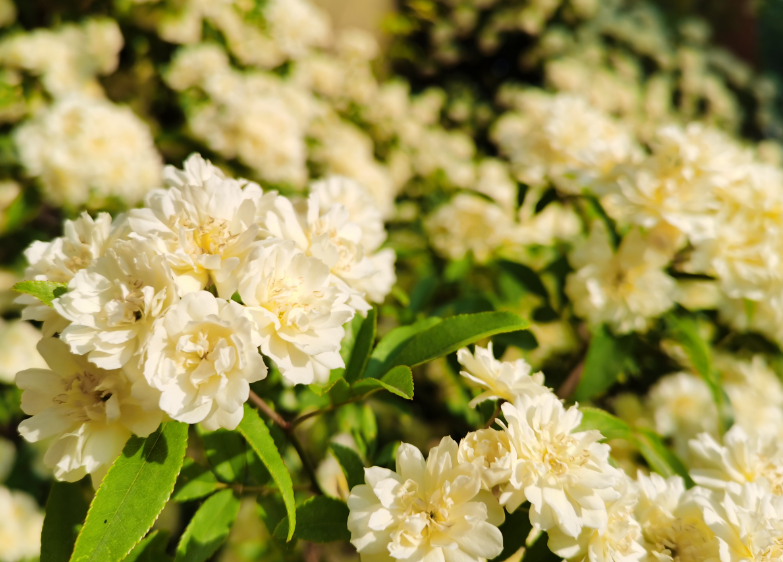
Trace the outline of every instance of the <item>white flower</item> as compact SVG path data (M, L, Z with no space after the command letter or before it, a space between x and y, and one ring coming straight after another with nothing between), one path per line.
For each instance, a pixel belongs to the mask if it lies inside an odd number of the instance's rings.
M34 499L25 493L17 490L10 490L0 485L0 559L4 562L20 562L37 558L40 552L41 533L43 522L43 513Z
M201 422L204 427L211 430L222 428L234 430L242 418L243 406L249 397L250 384L266 377L267 369L258 351L259 341L242 306L234 302L216 298L209 292L201 291L186 295L156 322L145 350L144 377L150 386L160 390L159 407L176 420L191 424Z
M179 298L173 276L164 256L159 255L148 242L136 239L118 241L88 268L78 272L69 284L68 291L52 303L56 311L72 323L61 332L61 339L70 346L72 352L81 355L87 354L91 362L104 369L117 369L127 364L147 338L153 321Z
M77 272L90 266L94 260L102 256L111 243L125 233L126 225L124 218L118 218L113 225L111 216L107 213L100 213L95 220L86 213L82 213L78 219L64 221L63 235L49 242L35 241L23 252L29 264L25 272L25 279L69 283ZM40 321L44 323L43 329L44 335L50 336L64 328L68 323L52 309L29 295L22 295L17 298L18 303L26 305L22 312L22 319Z
M292 59L298 59L308 54L312 48L326 46L331 38L331 27L327 16L322 10L306 0L272 0L264 7L264 14L268 22L273 39L280 49Z
M494 203L475 195L460 192L447 203L439 207L425 220L425 227L435 250L441 255L455 261L462 259L470 251L477 263L486 263L498 249L508 243L512 235L512 220L506 212Z
M355 310L347 304L349 293L330 281L329 267L320 260L306 255L295 247L293 241L272 241L258 243L236 273L239 283L238 291L261 336L261 349L264 355L274 360L283 375L291 382L305 384L327 378L329 370L345 366L339 351L344 332L343 325L354 317Z
M700 503L704 512L704 518L708 526L714 533L719 544L720 562L771 562L783 559L783 497L771 495L763 486L749 483L742 485L731 483L722 495L700 498Z
M741 426L735 425L723 436L723 444L718 443L715 438L708 434L701 434L695 439L690 441L691 455L690 472L693 479L699 485L713 489L725 489L730 482L742 484L747 482L756 483L778 496L783 495L783 450L780 446L777 439L749 436Z
M639 494L639 501L636 508L636 519L640 523L645 543L652 560L659 562L718 562L718 544L714 535L705 522L700 503L709 493L704 489L696 488L686 492L683 480L678 475L666 479L654 473L649 476L638 474Z
M159 252L164 255L176 277L181 293L199 291L214 283L221 297L229 299L236 290L236 279L232 274L255 240L259 230L256 220L257 202L262 194L260 188L243 180L226 179L220 170L197 154L193 154L186 160L182 171L169 167L165 171L166 180L171 187L165 190L156 190L149 194L144 208L130 210L128 222L134 233L151 241Z
M30 368L45 368L45 364L36 351L36 346L41 337L41 333L28 322L20 320L13 320L7 321L0 318L0 383L13 384L16 375L19 371Z
M38 349L51 370L33 369L19 372L16 383L22 390L22 411L33 416L20 424L19 431L26 440L33 442L55 437L44 458L45 464L53 470L59 480L77 481L89 473L99 481L122 450L131 433L144 437L154 431L161 422L162 414L154 409L146 411L142 404L131 396L131 384L121 370L105 371L88 362L84 357L70 354L66 344L55 338L46 338L39 343Z
M409 560L414 561L481 562L499 555L502 550L502 536L497 527L503 520L503 512L489 492L482 492L478 467L471 464L458 464L457 445L450 437L444 437L439 446L432 448L426 462L419 450L409 444L402 444L397 451L397 473L380 467L365 469L366 484L354 487L348 500L349 514L348 526L352 536L351 541L365 562L376 561Z
M162 166L161 157L155 149L149 127L128 108L114 105L109 101L78 96L63 98L14 131L14 139L20 155L20 159L29 174L39 178L48 199L54 203L71 207L104 205L112 198L118 198L131 205L141 200L148 191L160 184Z
M496 486L501 486L507 483L509 479L516 460L516 451L510 442L508 433L490 428L475 431L467 434L459 443L458 457L459 463L469 463L478 466L483 488L491 492Z
M674 304L677 283L663 270L672 257L666 253L662 252L637 230L632 231L624 237L617 251L612 251L605 228L601 222L595 222L592 228L589 238L569 255L569 260L576 271L568 276L566 284L566 293L572 302L576 315L587 320L591 327L606 323L618 334L634 331L643 332L647 330L651 321L671 308Z
M557 527L567 536L578 537L583 528L603 530L607 524L606 502L616 500L619 496L615 488L622 473L608 465L609 446L598 442L604 437L597 430L577 431L583 415L575 406L566 410L555 394L549 393L532 397L524 396L518 399L515 404L505 403L502 407L511 443L515 449L517 458L508 484L501 493L500 502L512 513L525 501L530 501L530 521L544 531Z
M622 477L617 484L621 497L607 505L608 522L605 530L585 529L579 537L573 538L566 535L557 528L550 530L548 547L558 555L568 559L588 562L641 562L647 559L647 552L643 544L641 525L636 521L634 512L638 499L637 485L628 477Z
M533 396L552 392L544 385L544 375L540 372L531 375L532 367L521 358L513 362L495 360L491 341L485 349L477 345L472 355L467 347L460 349L457 354L458 361L466 369L459 373L481 388L482 392L468 404L472 407L485 400L504 400L512 402L522 396Z

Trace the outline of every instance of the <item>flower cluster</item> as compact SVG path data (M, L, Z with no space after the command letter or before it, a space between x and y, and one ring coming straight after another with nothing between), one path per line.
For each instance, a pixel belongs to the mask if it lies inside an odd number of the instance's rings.
M336 176L311 184L309 198L294 201L245 180L233 179L195 153L181 170L169 167L164 171L168 188L152 190L143 206L113 220L106 214L66 222L65 235L50 242L35 242L28 250L28 279L67 284L67 290L48 307L25 295L23 317L43 322L44 337L37 349L50 368L25 369L15 379L22 390L22 410L33 416L20 424L21 435L33 442L55 437L44 460L59 479L74 481L89 473L100 479L132 433L144 437L157 428L163 416L212 429L234 429L241 420L250 384L266 377L265 357L273 361L287 381L306 384L327 379L331 370L345 366L339 352L346 322L385 298L394 282L394 251L378 249L385 239L384 225L367 192L357 182Z

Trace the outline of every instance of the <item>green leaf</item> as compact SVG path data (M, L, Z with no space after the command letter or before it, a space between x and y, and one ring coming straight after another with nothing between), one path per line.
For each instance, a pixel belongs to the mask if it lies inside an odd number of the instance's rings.
M249 443L266 467L281 492L288 516L293 521L286 540L293 538L296 522L296 510L292 480L289 472L274 442L267 426L261 419L256 411L247 404L244 405L244 415L238 429Z
M500 555L494 558L491 562L502 562L508 559L517 552L521 548L525 546L527 537L532 529L532 525L530 521L529 513L527 509L518 509L514 512L506 515L505 521L499 528L503 536L503 550Z
M298 507L296 511L297 524L294 538L319 543L350 540L350 533L347 528L347 523L349 511L347 505L342 501L325 496L316 496L307 500ZM287 517L280 522L275 531L274 536L281 539L290 534Z
M93 500L84 525L77 539L71 562L117 562L123 559L149 530L169 499L182 466L187 443L188 425L170 420L164 423L147 438L131 437L120 456L108 471Z
M204 562L210 558L226 540L239 512L240 501L229 488L219 492L208 498L201 506L191 520L182 536L176 551L175 562Z
M725 433L733 424L734 419L733 412L729 398L723 388L720 375L713 365L710 349L706 341L701 337L696 320L692 317L669 315L666 320L669 330L675 340L682 345L694 371L699 374L708 386L718 411L720 428L721 433Z
M595 331L590 342L585 360L584 369L579 383L572 397L576 401L588 400L605 392L615 384L629 356L628 343L625 338L621 339L616 338L609 332L605 326L600 326Z
M169 540L169 532L162 530L155 530L142 540L122 562L171 562L171 557L165 553Z
M547 533L543 532L528 549L527 547L521 562L562 562L562 558L552 553L548 546L548 542L549 538Z
M358 454L351 448L335 443L330 443L330 449L338 461L346 477L349 489L350 489L365 482L364 473L364 465Z
M442 321L439 317L430 317L421 320L411 325L398 327L392 330L384 337L380 340L372 353L365 372L365 378L379 378L389 369L384 369L386 361L399 351L403 345L404 345L420 332L436 325Z
M55 482L52 486L46 505L46 512L41 535L41 547L40 562L68 562L72 552L78 533L87 513L88 505L80 486L78 483Z
M67 284L63 283L48 281L24 281L14 284L12 289L17 292L30 295L36 298L45 304L51 307L54 299L67 291Z
M216 431L206 431L200 426L196 427L205 449L209 462L218 478L224 482L230 483L235 482L242 483L245 479L247 470L246 455L246 443L237 432L220 429Z
M217 490L220 486L215 475L212 471L188 458L186 458L171 499L178 502L186 502L201 498L212 493Z
M580 431L591 430L598 430L607 439L630 439L632 436L632 429L627 423L605 411L597 408L582 407L580 410L583 415L582 421L579 428Z
M352 388L355 395L361 395L376 389L382 388L405 399L412 399L414 390L413 379L412 373L410 368L404 365L400 365L389 370L381 379L369 378L362 379L355 383Z
M270 495L260 495L257 497L258 511L259 516L265 525L270 535L273 535L275 530L278 525L286 516L286 509L284 504L278 496Z
M653 470L665 477L676 475L680 475L684 480L687 487L690 488L695 485L682 461L676 454L666 447L661 438L653 431L643 428L637 428L634 431L631 441L637 448L641 454Z
M415 335L400 347L397 352L387 358L380 372L386 372L399 365L415 366L446 355L480 339L501 333L523 330L529 327L529 323L515 314L508 312L484 312L450 317Z
M368 313L367 317L362 324L357 335L351 355L346 367L344 377L346 381L350 384L360 379L363 375L369 361L372 348L375 339L377 322L377 314L376 309L372 308Z

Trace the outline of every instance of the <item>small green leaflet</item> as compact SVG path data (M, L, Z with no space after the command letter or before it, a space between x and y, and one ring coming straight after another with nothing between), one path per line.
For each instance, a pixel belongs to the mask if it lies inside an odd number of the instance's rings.
M220 485L212 471L188 458L186 458L171 499L178 502L186 502L201 498L212 493L218 489Z
M385 364L389 358L395 354L409 341L417 334L443 321L436 317L429 317L413 324L396 328L392 330L378 342L372 353L365 372L364 378L380 378L388 369L384 369Z
M169 562L173 559L165 553L169 539L169 532L162 530L155 530L146 536L131 552L122 562Z
M376 389L382 388L405 399L412 399L414 391L413 376L410 368L404 365L400 365L391 369L380 379L369 378L361 379L353 385L352 390L355 395L361 395Z
M287 536L288 541L292 539L297 523L293 484L290 474L276 446L267 426L261 419L256 411L247 404L244 405L244 415L238 429L249 443L266 467L281 492L288 516L293 522Z
M78 533L87 513L88 505L79 483L55 482L52 486L46 505L46 514L41 535L41 562L68 562L72 552Z
M12 289L17 292L33 296L48 306L52 306L52 301L67 291L68 284L49 281L23 281L13 285Z
M164 423L147 438L131 437L120 456L108 471L92 502L84 525L76 541L71 562L117 562L123 560L149 530L171 495L183 463L188 435L188 425L170 420Z
M346 477L349 489L350 489L365 482L364 473L364 465L358 454L352 449L337 443L330 443L330 449L338 461Z
M598 430L607 439L624 439L629 440L632 436L632 429L627 423L605 411L597 408L581 407L580 410L583 415L582 421L579 427L579 431L592 430Z
M360 379L363 375L369 361L376 334L377 318L377 311L373 308L368 312L368 316L363 322L357 334L351 355L346 367L344 375L345 380L350 384Z
M623 370L629 357L628 342L623 339L616 338L602 325L596 329L591 339L585 360L584 369L578 385L572 397L576 401L584 401L604 393L614 385Z
M347 528L347 523L349 511L347 505L342 501L325 496L316 496L307 500L298 507L296 511L297 524L294 538L319 543L350 540L350 533ZM279 539L284 539L290 532L288 525L288 518L284 518L275 530L274 536Z
M175 562L204 562L210 558L226 540L239 511L240 501L231 489L225 489L213 495L204 502L190 521L181 539L176 551Z
M200 425L196 427L205 449L209 462L218 478L227 483L236 482L241 483L245 480L247 469L246 444L241 435L235 432L222 429L215 431L204 430Z

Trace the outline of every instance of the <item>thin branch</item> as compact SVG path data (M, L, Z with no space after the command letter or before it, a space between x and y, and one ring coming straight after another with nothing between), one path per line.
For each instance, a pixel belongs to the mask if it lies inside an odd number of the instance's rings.
M337 404L333 404L325 408L309 412L298 417L291 421L290 423L291 429L296 427L308 419L327 413L334 411L343 406L352 403L360 401L383 389L378 388L371 391L360 396L356 396L346 401Z
M250 390L249 397L259 410L260 410L287 433L289 433L292 428L290 423L283 419L281 415L275 411L261 398L257 395L254 391Z
M483 427L483 429L487 429L490 428L493 423L494 423L501 411L501 406L499 403L491 416L489 419Z
M573 369L556 393L559 398L565 399L572 395L578 386L582 376L585 366L585 361L583 358L577 366Z

